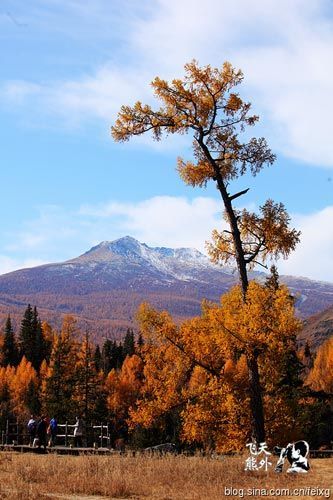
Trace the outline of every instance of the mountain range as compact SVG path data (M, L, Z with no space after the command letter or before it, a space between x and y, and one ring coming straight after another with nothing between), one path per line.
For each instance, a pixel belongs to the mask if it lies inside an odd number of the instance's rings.
M104 337L116 338L129 328L135 326L135 314L140 303L147 301L157 308L167 310L178 320L199 314L201 301L205 298L217 302L220 296L237 282L237 275L233 269L212 264L207 257L195 249L183 248L150 247L129 236L113 241L104 241L80 256L64 262L44 265L12 272L0 276L0 316L5 317L9 312L17 323L28 303L37 306L41 317L58 327L64 314L71 314L94 333L96 339ZM327 308L333 304L333 284L300 277L281 276L281 281L287 284L295 298L299 316L306 318ZM251 276L262 281L267 276L263 273L255 272Z

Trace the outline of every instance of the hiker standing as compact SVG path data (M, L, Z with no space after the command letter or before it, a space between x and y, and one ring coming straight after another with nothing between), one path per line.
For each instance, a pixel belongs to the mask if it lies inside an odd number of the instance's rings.
M29 436L29 445L32 446L36 435L37 422L34 416L35 415L31 415L27 425Z
M49 446L53 446L55 445L58 427L57 421L55 417L53 417L50 421L48 428L49 440Z
M82 447L82 442L83 430L84 424L83 426L83 421L80 417L76 417L76 422L74 426L74 446L77 447Z
M47 424L47 420L45 416L41 416L37 424L36 434L38 439L38 448L44 447L44 450L46 450L47 440L47 429L48 425Z

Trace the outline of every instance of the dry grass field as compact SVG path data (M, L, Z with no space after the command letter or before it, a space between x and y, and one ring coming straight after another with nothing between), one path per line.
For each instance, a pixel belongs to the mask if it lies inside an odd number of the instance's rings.
M161 457L103 456L75 456L20 454L12 452L0 453L0 498L10 500L51 499L74 500L139 499L157 499L161 500L182 499L211 500L225 498L267 497L274 498L311 498L315 497L328 498L329 489L333 495L333 459L317 459L311 461L312 469L309 474L289 477L286 473L276 474L272 469L267 472L244 472L244 459L240 457L230 457L211 459L200 457L170 456ZM302 494L297 488L317 488L319 495ZM283 489L289 489L293 496L288 495ZM230 488L237 489L231 495ZM257 493L262 489L261 496Z

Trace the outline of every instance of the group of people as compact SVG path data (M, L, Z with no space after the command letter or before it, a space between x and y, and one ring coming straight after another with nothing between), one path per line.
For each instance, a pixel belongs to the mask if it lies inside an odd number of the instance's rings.
M58 432L58 426L57 419L53 416L50 420L47 416L43 415L37 418L32 414L27 425L29 436L29 442L30 446L46 449L46 446L51 447L55 445ZM74 434L74 446L78 447L82 447L83 426L83 422L80 417L76 417L76 421L74 425L68 425L68 427L73 427L74 429L73 436Z
M56 418L54 417L50 419L43 415L39 418L35 418L32 414L27 425L29 436L29 442L30 446L36 446L39 448L43 447L46 448L47 444L52 447L55 443L56 437L57 436L58 426Z

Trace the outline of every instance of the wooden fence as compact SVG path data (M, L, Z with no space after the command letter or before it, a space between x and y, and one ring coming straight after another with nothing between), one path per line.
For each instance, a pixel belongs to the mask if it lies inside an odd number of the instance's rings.
M101 422L99 425L85 425L82 439L84 446L99 448L111 448L111 428L110 424ZM1 430L1 445L22 445L29 444L30 436L27 427L21 424L17 421L11 421L7 420L6 423L5 428ZM58 430L56 438L56 444L71 448L74 444L74 430L75 424L66 422L57 424Z

